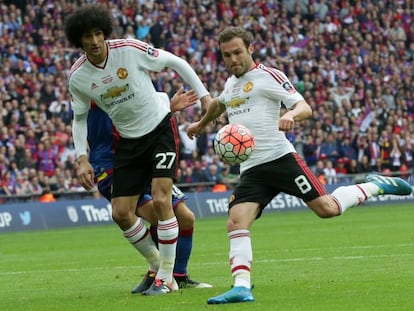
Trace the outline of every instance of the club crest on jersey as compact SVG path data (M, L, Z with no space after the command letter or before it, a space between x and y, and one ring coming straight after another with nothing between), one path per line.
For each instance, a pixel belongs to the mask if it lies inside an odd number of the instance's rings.
M247 93L251 91L253 87L253 83L249 81L250 82L248 82L243 86L243 90L246 94Z
M286 82L283 83L282 86L287 92L291 93L295 93L296 91L296 90L290 83L286 81Z
M122 67L117 70L117 75L119 79L126 79L128 76L128 72L126 68Z
M147 53L148 54L155 57L158 57L158 50L157 50L153 47L152 46L148 46Z

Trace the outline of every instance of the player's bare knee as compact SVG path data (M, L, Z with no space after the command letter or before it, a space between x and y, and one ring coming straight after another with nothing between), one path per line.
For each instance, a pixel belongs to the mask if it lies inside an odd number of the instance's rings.
M195 220L195 216L193 212L187 208L184 212L182 210L178 213L176 208L176 215L179 225L180 230L185 230L190 229L194 227Z
M340 215L340 211L338 206L337 205L331 198L332 197L325 196L327 197L320 198L312 202L308 202L308 206L312 209L317 216L321 218L329 218L334 217Z
M321 218L329 218L339 215L336 213L334 213L330 210L321 210L316 212L317 216Z
M227 222L227 231L230 232L236 229L233 228L235 228L235 224L230 218Z
M329 204L325 204L315 211L317 215L321 218L329 218L337 216L340 214L339 209L337 206Z
M134 214L129 212L127 209L115 209L115 207L112 211L112 217L115 223L117 223L123 230L128 229L128 228L135 220L136 219Z
M242 222L238 221L235 219L229 218L227 224L227 228L228 232L235 231L233 230L247 229L246 226L243 225Z
M171 197L163 196L154 196L153 199L153 203L154 207L158 208L163 209L171 205Z
M194 221L190 219L182 219L178 221L180 230L185 230L190 229L194 227Z
M184 219L186 227L186 228L190 228L194 226L195 220L195 216L193 212L192 211L188 211L190 212L186 213L186 217Z

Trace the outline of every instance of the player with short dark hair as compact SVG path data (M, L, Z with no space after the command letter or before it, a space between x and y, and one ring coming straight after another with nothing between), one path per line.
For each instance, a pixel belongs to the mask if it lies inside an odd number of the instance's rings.
M79 180L83 187L90 190L94 185L94 172L87 155L87 117L91 101L108 114L119 134L114 163L112 197L112 217L123 232L125 237L132 244L143 243L141 250L154 269L158 266L157 274L154 283L142 294L151 295L167 294L173 291L173 272L178 234L178 224L171 205L172 186L177 173L178 131L174 117L158 95L152 82L149 71L158 72L168 67L176 71L196 93L204 108L212 99L199 77L185 60L164 50L157 49L146 43L135 39L108 39L113 28L111 13L104 7L96 4L82 6L67 17L65 21L64 30L67 38L71 44L82 49L85 53L72 66L69 76L69 87L74 115L72 129L77 158ZM138 198L145 190L148 184L152 184L151 193L155 213L158 219L159 257L151 245L147 244L145 223L135 213Z
M252 34L239 27L229 27L220 33L218 37L219 45L225 66L231 75L225 83L224 89L218 98L213 99L201 121L189 125L187 132L190 138L198 135L209 122L217 118L226 111L230 123L242 124L247 127L255 138L256 146L248 159L240 165L240 182L235 188L229 202L229 216L227 227L230 244L229 258L234 284L233 288L221 295L209 298L207 304L218 304L255 301L251 291L250 269L253 257L250 235L250 228L254 221L261 216L263 210L271 200L281 192L287 193L303 200L312 211L322 218L327 218L342 215L347 209L361 204L371 197L385 194L408 195L412 192L412 188L404 179L371 175L367 176L365 183L338 187L330 195L296 151L283 132L293 129L295 123L312 117L312 110L301 94L298 93L286 75L280 70L255 63L252 56L254 50ZM282 104L287 108L287 112L280 116Z

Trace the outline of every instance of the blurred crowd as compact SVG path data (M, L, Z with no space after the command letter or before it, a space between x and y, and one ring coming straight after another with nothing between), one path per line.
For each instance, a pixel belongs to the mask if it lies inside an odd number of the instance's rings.
M216 41L217 34L228 25L245 27L254 34L255 56L256 62L278 68L286 73L297 89L312 107L314 112L311 119L296 125L295 129L285 134L324 184L337 183L340 178L349 174L363 174L371 171L405 176L412 173L414 134L414 3L408 0L386 1L369 0L365 1L321 0L246 1L238 0L222 1L200 0L151 1L139 0L89 1L39 0L2 0L0 7L0 195L5 196L83 191L76 177L75 156L71 131L72 112L67 87L67 74L72 64L82 52L68 46L63 31L63 19L77 7L89 2L98 2L111 10L115 23L114 38L128 37L142 40L181 56L191 64L213 96L219 95L227 76ZM201 110L197 105L177 114L181 141L181 158L179 172L179 183L194 191L205 190L201 183L216 184L230 183L238 180L238 168L222 164L212 149L212 139L225 120L218 121L207 128L206 132L195 140L189 140L185 133L188 124L200 118ZM174 71L168 70L151 74L156 88L172 96L182 83Z

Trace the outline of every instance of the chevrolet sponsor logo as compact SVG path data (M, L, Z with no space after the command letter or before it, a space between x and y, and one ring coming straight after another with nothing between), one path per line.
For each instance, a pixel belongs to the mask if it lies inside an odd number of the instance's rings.
M129 89L129 85L127 84L123 86L117 86L109 88L106 93L102 94L101 97L102 99L115 98L119 96L124 92L128 91Z
M245 103L248 100L245 98L236 98L231 100L227 103L227 107L236 108Z

